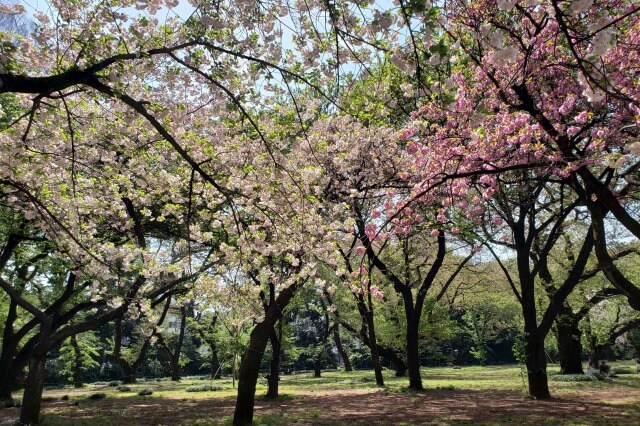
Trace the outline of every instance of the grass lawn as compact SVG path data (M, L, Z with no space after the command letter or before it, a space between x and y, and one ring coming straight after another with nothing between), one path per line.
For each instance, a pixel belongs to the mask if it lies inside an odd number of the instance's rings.
M340 372L325 372L322 378L314 378L307 374L282 376L280 390L282 397L276 401L265 400L266 380L259 379L255 412L255 424L339 425L366 424L393 424L402 425L425 424L439 425L456 424L483 425L506 424L563 424L567 425L610 424L640 425L640 374L624 374L601 381L559 381L550 376L550 385L553 399L549 401L535 401L527 398L521 368L517 366L493 366L489 367L437 368L422 368L425 392L414 392L406 390L407 378L395 378L392 371L385 371L386 388L380 388L375 385L372 371ZM81 389L65 388L44 391L44 425L230 425L235 401L235 390L230 379L212 380L185 379L179 382L157 381L129 385L130 391L121 391L112 386L88 385ZM10 424L18 417L18 408L0 410L0 425ZM210 391L188 392L189 387L214 386ZM628 366L635 372L635 366L630 363L614 363L613 368ZM141 389L152 389L151 396L137 396ZM93 400L89 396L103 392L106 398ZM549 371L556 371L558 366L551 366Z

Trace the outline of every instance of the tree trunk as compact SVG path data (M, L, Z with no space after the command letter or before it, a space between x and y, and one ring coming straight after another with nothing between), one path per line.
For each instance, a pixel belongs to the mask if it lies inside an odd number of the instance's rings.
M268 388L266 396L273 399L277 399L279 395L279 375L281 356L281 341L273 329L270 334L270 339L272 350L272 356L270 364L270 372L268 378Z
M265 319L254 327L251 333L248 349L241 361L239 373L238 392L234 414L233 423L234 426L242 426L252 424L254 407L256 386L259 374L259 370L268 339L273 328L276 322L282 318L283 311L292 298L299 284L297 283L282 290L276 299L270 304L269 308L265 313Z
M375 325L372 311L368 311L365 316L366 318L369 337L372 361L374 368L374 372L377 386L384 386L384 379L382 373L382 367L380 362L380 358L378 350L377 340L375 332Z
M408 320L407 323L406 339L407 357L407 363L409 379L409 388L415 390L423 390L422 380L420 373L419 342L419 335L418 324L416 324L412 321Z
M272 326L265 321L257 324L251 332L249 346L247 351L241 361L239 372L238 391L236 406L234 414L233 423L236 426L250 425L253 421L253 412L255 397L255 392L260 366Z
M179 360L173 359L173 357L170 361L171 379L173 381L180 381L181 379L181 369L179 364Z
M314 362L314 377L316 378L320 378L321 376L321 354L318 354Z
M3 341L2 353L0 356L0 408L5 407L13 406L12 389L14 385L15 374L16 372L13 366L13 358L15 357L16 349L12 343Z
M525 339L525 362L527 369L529 392L530 396L536 399L541 400L550 399L550 394L548 384L546 368L547 368L546 356L544 348L544 338L538 338L536 334L530 333Z
M42 396L46 375L45 363L48 350L47 344L51 327L51 319L47 318L41 322L38 343L31 354L29 361L29 371L26 380L19 422L22 425L36 425L40 424L40 413Z
M82 379L83 359L82 353L78 343L76 335L72 335L70 339L73 350L74 355L73 378L73 383L75 388L81 388L83 385Z
M9 306L3 334L2 345L0 356L0 408L4 407L13 406L12 390L15 372L12 365L17 352L17 347L18 343L14 336L13 329L13 325L17 317L17 304L11 299Z
M407 366L405 362L402 358L400 354L393 349L378 345L378 351L379 355L387 359L391 363L391 368L395 370L395 377L402 377L406 376L407 372Z
M336 322L333 333L334 342L337 348L339 354L344 364L344 368L347 373L353 371L352 365L349 359L347 352L342 344L339 332L339 326Z
M30 359L29 366L29 370L25 386L19 423L22 425L36 425L40 424L40 413L44 384L46 376L45 364L46 356L38 356Z
M405 362L400 357L396 355L396 358L393 359L393 367L395 370L395 376L398 377L405 377L407 374L407 366Z
M215 342L210 342L209 344L211 352L210 364L211 370L211 375L212 379L221 379L221 369L219 361L218 354L217 346Z
M581 332L578 325L579 321L571 312L562 311L557 321L557 338L560 366L560 374L584 374L581 355L582 355Z
M122 380L123 384L132 384L136 383L136 369L131 365L127 363L123 360L119 360L118 364L122 370L123 376Z

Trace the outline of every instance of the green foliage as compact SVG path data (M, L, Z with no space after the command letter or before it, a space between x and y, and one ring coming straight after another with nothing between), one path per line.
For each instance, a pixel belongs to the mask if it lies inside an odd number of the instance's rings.
M95 332L85 332L75 336L75 341L78 343L75 349L71 337L65 340L62 345L60 351L60 356L59 361L63 364L59 374L68 376L68 381L72 381L74 368L77 362L81 363L83 372L100 366L96 359L100 356L99 350L100 342L98 337ZM118 383L112 386L116 386L120 383Z
M146 388L141 390L136 394L139 396L148 396L153 394L153 390L149 388Z
M481 296L468 301L464 308L465 312L462 318L464 322L464 329L471 338L474 345L469 352L483 365L486 364L489 355L488 350L488 343L496 339L500 331L506 329L515 327L519 313L518 306L508 297L503 294L497 293L483 293Z

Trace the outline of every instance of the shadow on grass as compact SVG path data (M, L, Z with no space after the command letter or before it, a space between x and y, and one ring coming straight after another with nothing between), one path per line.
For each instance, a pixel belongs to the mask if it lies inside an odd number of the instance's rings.
M640 405L637 398L632 402L598 402L593 400L600 397L596 390L547 401L524 400L519 392L492 390L465 390L428 388L423 392L390 392L366 389L337 391L324 395L285 395L277 400L256 399L255 416L256 424L305 424L322 425L421 424L435 421L439 424L580 424L637 424ZM206 398L186 401L160 397L145 398L133 397L109 398L97 401L83 401L76 408L63 401L45 403L45 424L50 426L163 425L223 425L230 424L235 402L234 398ZM640 392L630 391L639 396Z

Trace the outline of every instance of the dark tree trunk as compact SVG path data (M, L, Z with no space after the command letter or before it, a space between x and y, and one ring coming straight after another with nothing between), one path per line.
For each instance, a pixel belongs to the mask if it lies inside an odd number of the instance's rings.
M405 377L407 374L407 366L405 362L397 356L393 363L394 368L396 373L395 374L396 377Z
M182 306L180 309L181 318L180 327L179 333L175 348L171 351L168 345L164 345L165 349L166 349L170 359L171 379L173 381L179 381L181 377L180 356L183 346L186 328L187 316L187 310L185 306Z
M26 380L19 421L21 425L36 425L40 424L40 413L44 384L46 376L45 364L46 356L38 356L30 359L29 366L29 371Z
M322 355L320 354L318 354L314 362L314 376L315 378L319 378L321 377Z
M73 378L73 383L75 388L81 388L83 385L82 379L83 359L82 353L78 343L76 335L72 335L70 339L73 350L74 355Z
M170 363L171 379L173 381L180 381L181 379L181 369L179 363L176 359L171 359Z
M373 315L374 315L370 309L365 315L367 323L367 327L369 335L369 340L371 343L370 347L371 351L372 362L374 367L374 372L377 386L384 386L384 379L382 374L382 370L375 331L375 325Z
M522 309L524 324L524 354L528 380L528 388L530 397L537 399L549 399L550 395L548 385L546 369L547 365L544 344L545 335L539 332L536 305L535 280L530 268L529 250L530 246L525 236L524 216L522 216L516 226L513 227L514 238L516 246L517 256L516 260L521 291L519 299Z
M579 319L570 311L565 309L561 313L556 322L557 328L557 338L560 366L560 374L584 374L582 363L582 355L581 332L579 325Z
M266 396L273 399L277 399L279 395L279 374L281 358L281 333L279 337L273 329L270 334L270 339L272 351L272 356L270 364L270 370L268 378L268 388ZM280 331L282 324L280 320Z
M409 379L409 388L415 390L423 390L422 380L420 373L419 342L419 335L418 324L416 324L412 321L408 321L407 326L406 344L407 352L407 363Z
M395 377L402 377L406 376L407 372L407 367L405 362L402 357L402 355L395 350L384 346L379 345L377 346L379 355L387 359L391 364L391 368L396 371Z
M540 339L533 332L529 337L525 338L525 362L527 369L529 392L530 396L539 400L545 400L550 398L550 394L548 386L546 354L544 348L544 338Z
M41 322L38 343L34 349L29 360L29 370L25 385L19 422L22 425L36 425L40 424L40 413L42 398L42 394L46 376L45 362L48 349L47 345L51 327L51 321L49 317Z
M211 369L211 375L212 379L221 379L221 369L218 356L218 350L215 341L209 343L211 351L210 365Z
M265 321L257 324L251 332L249 346L247 351L241 361L239 370L238 391L236 406L234 414L233 424L239 426L250 425L253 421L253 412L256 386L262 357L265 350L272 326Z
M12 365L17 353L17 347L18 343L15 338L13 331L13 325L17 317L17 304L12 299L10 302L4 329L0 359L0 408L13 405L12 393L11 392L13 384L15 372Z
M347 353L342 343L339 332L339 326L336 322L333 333L334 342L337 348L339 354L343 362L344 366L346 372L350 372L353 371L352 365L350 361Z
M116 360L119 366L122 371L122 380L124 384L132 384L136 383L136 372L138 364L134 362L133 364L130 363L125 359L119 356Z
M259 370L268 339L276 322L281 319L284 309L288 304L293 296L299 284L295 284L282 290L276 299L270 305L268 309L265 313L265 319L256 325L252 331L250 336L249 347L241 361L239 372L238 389L238 393L233 421L233 426L242 426L252 424L254 407L256 386L259 374Z

